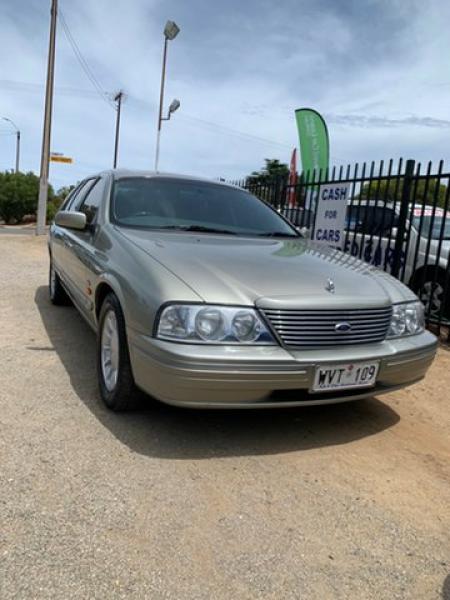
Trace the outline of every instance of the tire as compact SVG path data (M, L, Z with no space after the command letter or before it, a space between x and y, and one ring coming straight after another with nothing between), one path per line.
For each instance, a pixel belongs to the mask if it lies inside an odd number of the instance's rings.
M446 297L444 297L445 283L445 275L441 272L436 273L433 269L427 269L423 283L421 274L417 275L413 289L424 305L427 316L432 322L436 321L440 318L446 319L450 319L450 283L448 286Z
M71 301L61 282L60 278L54 268L52 259L50 257L49 278L49 294L52 304L60 306L69 305L71 304Z
M103 401L109 409L117 412L132 410L138 406L140 393L135 384L131 368L124 318L118 298L111 292L105 298L100 310L97 340L97 372L100 394Z

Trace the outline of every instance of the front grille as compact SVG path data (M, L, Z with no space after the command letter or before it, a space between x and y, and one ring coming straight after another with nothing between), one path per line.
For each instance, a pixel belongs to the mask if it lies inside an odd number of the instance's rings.
M361 309L330 309L326 310L312 309L262 309L263 314L272 326L285 346L304 348L318 348L326 346L338 346L342 345L375 343L383 341L387 334L391 318L392 308L388 307ZM347 331L335 331L338 323L347 323L352 327Z

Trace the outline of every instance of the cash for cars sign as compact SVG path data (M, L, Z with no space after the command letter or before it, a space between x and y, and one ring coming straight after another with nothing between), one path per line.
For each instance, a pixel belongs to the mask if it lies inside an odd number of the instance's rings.
M330 185L324 184L320 186L319 191L314 231L312 240L323 242L330 246L341 247L344 240L344 235L347 203L350 195L350 183L335 183Z

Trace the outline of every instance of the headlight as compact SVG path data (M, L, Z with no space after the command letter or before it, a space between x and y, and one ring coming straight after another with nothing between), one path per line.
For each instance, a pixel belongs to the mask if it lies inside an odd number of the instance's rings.
M425 327L424 308L421 302L418 301L412 302L394 305L388 334L388 338L398 337L411 335L419 333L423 331Z
M277 343L254 308L231 307L212 305L195 305L173 304L164 308L160 315L156 330L156 337L160 339L193 343L228 344L252 344L273 345Z

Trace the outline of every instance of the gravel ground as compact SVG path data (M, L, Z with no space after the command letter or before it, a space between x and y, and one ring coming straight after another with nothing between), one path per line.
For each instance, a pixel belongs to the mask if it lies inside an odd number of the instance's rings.
M48 303L46 285L48 264L45 239L2 234L0 238L0 407L0 599L8 599L256 599L450 599L450 352L443 347L426 380L405 391L353 404L272 412L192 412L153 404L134 414L115 415L103 408L98 397L94 367L95 337L73 308L55 308Z

